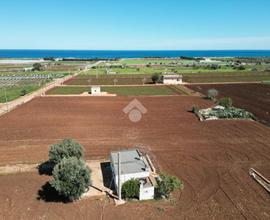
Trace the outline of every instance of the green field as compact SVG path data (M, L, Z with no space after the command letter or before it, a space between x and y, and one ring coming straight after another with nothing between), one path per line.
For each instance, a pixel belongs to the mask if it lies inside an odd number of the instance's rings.
M0 103L2 103L6 102L6 98L7 97L7 101L11 101L15 99L20 97L21 95L22 90L26 90L26 93L29 93L34 91L38 89L40 87L38 86L21 86L17 87L8 87L4 89L5 88L1 88L0 91ZM5 92L6 90L6 96L5 98Z
M114 87L102 87L102 91L104 91L112 94L116 94L120 96L146 96L165 95L176 95L177 93L173 91L173 90L166 86L137 86L125 87L127 86L121 87L116 87L112 86Z
M89 75L80 75L64 83L67 85L142 85L144 81L144 83L151 83L152 81L150 77L152 76L143 74L139 75L135 74L132 75L128 74L124 74L122 75L99 75L98 77Z
M116 63L128 65L145 65L150 64L157 65L164 64L179 63L183 63L188 64L186 63L190 63L194 62L192 60L188 60L172 59L123 59L117 62Z
M161 66L154 66L148 67L144 66L138 67L126 66L122 67L116 66L107 67L108 70L116 73L115 76L124 74L128 74L132 75L134 74L139 75L143 75L147 74L150 75L154 73L159 73L161 74L167 72L172 72L180 74L205 73L214 73L218 74L227 73L241 73L250 72L259 73L264 72L265 67L263 67L257 68L257 72L253 70L252 66L247 66L245 70L238 70L231 67L225 66L221 66L221 68L215 69L210 69L206 67L197 67L173 66L169 66L165 65L163 66L159 65ZM92 69L83 73L83 75L107 75L106 72L106 68L104 67L98 67L100 68ZM113 74L108 74L111 75Z
M88 92L90 91L90 87L77 87L67 86L64 86L60 87L56 87L50 90L45 94L50 95L64 95L73 94L77 95L78 94L82 94L84 92Z
M117 86L105 86L101 88L102 92L107 92L111 94L115 94L121 96L135 96L164 95L172 95L181 94L181 90L177 90L179 91L173 89L168 86ZM61 86L63 87L57 87L51 90L46 93L48 95L66 95L71 94L69 95L75 94L75 95L90 91L90 87L87 86L83 87Z

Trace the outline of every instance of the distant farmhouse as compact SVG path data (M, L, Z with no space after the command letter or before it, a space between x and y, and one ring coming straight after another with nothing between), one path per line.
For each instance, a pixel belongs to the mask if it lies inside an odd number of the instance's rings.
M117 152L111 152L110 157L112 173L118 195L119 195L119 184L118 186L119 178L119 169L120 171L120 181L122 186L126 181L133 179L138 179L140 182L140 186L139 199L142 200L154 199L154 183L153 179L151 175L155 170L148 156L143 156L138 149L130 149L129 150L125 150ZM119 166L119 160L120 162L120 169Z
M24 67L24 72L29 72L33 71L33 67L26 67L25 69Z
M183 83L182 80L182 75L180 75L172 73L165 73L167 74L163 74L161 79L163 84L170 85L182 84Z

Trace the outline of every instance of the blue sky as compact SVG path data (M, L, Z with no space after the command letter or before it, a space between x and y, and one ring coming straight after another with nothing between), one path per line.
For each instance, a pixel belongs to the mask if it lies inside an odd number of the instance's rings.
M270 0L136 0L132 1L124 0L48 0L44 1L32 0L0 0L0 49L69 49L138 50L142 49L159 50L174 50L233 49L270 49Z

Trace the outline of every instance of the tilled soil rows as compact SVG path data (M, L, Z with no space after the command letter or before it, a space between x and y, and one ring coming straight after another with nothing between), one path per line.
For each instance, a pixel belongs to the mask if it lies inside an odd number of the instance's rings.
M253 113L257 117L259 121L269 126L270 126L270 84L207 84L195 85L188 85L188 87L198 92L200 92L206 95L208 90L213 88L219 91L219 97L231 97L233 101L233 105L240 108L243 108Z
M72 137L84 145L86 159L108 158L110 150L138 147L151 155L155 164L161 171L175 175L182 179L185 186L183 191L175 193L174 200L166 201L132 202L116 208L111 200L94 198L69 204L54 201L46 202L37 199L39 189L50 179L45 176L40 176L36 173L19 174L0 176L0 219L36 219L40 217L51 219L85 219L91 217L95 219L198 219L270 219L270 198L268 193L248 175L249 167L253 167L269 178L270 144L270 128L257 122L240 120L228 120L201 122L189 111L194 104L205 107L213 104L199 97L174 96L172 97L136 97L145 107L147 112L138 123L131 122L127 114L122 111L135 97L45 97L35 99L0 118L0 165L22 163L32 163L44 161L47 157L49 146L66 137Z

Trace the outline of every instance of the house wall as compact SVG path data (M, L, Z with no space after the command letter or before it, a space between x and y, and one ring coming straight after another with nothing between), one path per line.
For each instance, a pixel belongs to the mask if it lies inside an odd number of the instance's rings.
M149 200L154 199L154 186L148 187L144 187L141 185L140 189L139 200Z
M133 179L138 179L145 178L150 176L150 172L149 171L145 171L145 172L134 173L130 174L123 174L120 176L121 180L121 184L122 184L127 181ZM118 185L118 175L115 175L113 171L114 176L115 184Z
M182 79L179 79L179 81L176 79L163 79L163 84L171 85L180 84L182 83Z
M101 90L100 87L92 87L91 89L91 93L92 95L95 94L100 94Z

